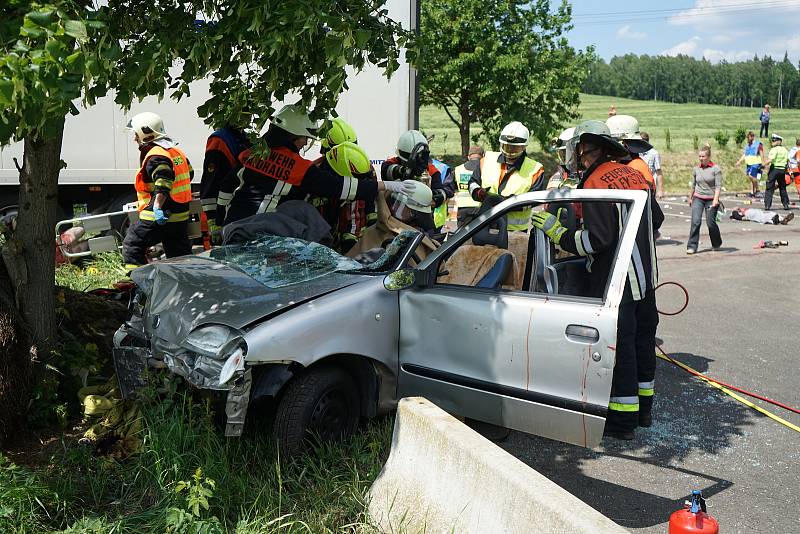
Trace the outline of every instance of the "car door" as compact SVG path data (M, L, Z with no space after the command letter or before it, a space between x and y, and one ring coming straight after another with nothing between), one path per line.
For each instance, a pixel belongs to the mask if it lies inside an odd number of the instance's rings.
M399 377L398 386L399 396L424 396L451 413L525 432L584 446L594 446L602 439L615 356L617 315L636 234L646 203L646 193L636 191L578 190L568 191L531 193L507 200L463 229L419 266L420 278L429 282L400 291ZM549 294L547 290L485 289L436 283L435 277L455 249L468 241L476 232L496 218L523 205L566 200L616 202L630 205L604 298Z

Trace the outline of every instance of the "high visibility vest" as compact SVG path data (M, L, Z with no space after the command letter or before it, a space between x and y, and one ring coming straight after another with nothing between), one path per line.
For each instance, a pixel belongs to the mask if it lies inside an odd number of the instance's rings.
M481 204L471 198L468 187L469 181L472 176L473 172L467 169L465 164L461 164L454 171L455 178L457 185L456 200L458 208L471 208L479 206Z
M640 157L634 157L627 165L632 168L640 172L651 187L653 189L655 189L655 181L653 177L649 167L645 161Z
M167 222L178 222L188 220L189 216L189 204L192 197L191 186L192 168L186 154L180 149L174 146L166 148L155 144L147 153L143 159L140 169L136 175L135 186L137 194L137 206L140 220L155 220L155 216L152 210L148 208L151 202L153 193L157 186L171 186L169 192L170 198L176 203L185 205L185 211L171 213ZM167 158L171 161L175 178L171 183L162 184L147 177L145 170L148 160L156 156L162 156Z
M756 140L751 144L746 144L744 148L744 161L747 166L754 165L762 163L762 159L759 153L761 146L761 141Z
M435 229L441 228L446 223L447 217L447 198L445 198L441 205L433 210L434 222ZM433 165L440 174L442 184L444 185L444 181L449 171L449 166L439 160L433 159L431 161Z
M502 191L498 191L499 183L506 171L506 165L498 162L500 152L487 152L480 162L481 172L481 187L489 192L507 197L524 194L529 191L536 177L543 172L543 166L538 162L526 156L519 170L515 170L503 184ZM528 231L532 211L532 207L528 207L521 210L508 213L508 230Z

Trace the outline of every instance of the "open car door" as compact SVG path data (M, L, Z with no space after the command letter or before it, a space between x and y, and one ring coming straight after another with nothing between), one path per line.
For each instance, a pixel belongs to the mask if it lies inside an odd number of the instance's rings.
M526 194L511 198L467 225L418 266L418 285L400 291L399 396L424 396L451 413L541 436L589 447L597 445L602 438L614 367L618 311L638 227L647 204L647 193L639 191L599 190L564 190ZM569 258L571 283L557 280L564 269L540 263L550 261L552 245L540 236L515 232L509 242L522 240L522 250L480 250L476 234L493 227L509 212L523 207L588 202L613 202L625 216L615 261L602 298L581 295L574 278L586 269L584 258ZM496 268L510 256L516 269L525 269L521 284L510 283L514 276L504 277L505 284L486 282L493 270L478 280L453 283L451 272L458 257L486 257L488 251ZM537 283L537 272L545 274L543 283Z

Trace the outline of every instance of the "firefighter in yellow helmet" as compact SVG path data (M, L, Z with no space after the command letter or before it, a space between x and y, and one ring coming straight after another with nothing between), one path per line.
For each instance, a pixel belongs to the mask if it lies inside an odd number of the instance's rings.
M543 190L545 183L542 164L527 156L526 149L530 136L529 131L521 122L514 121L504 127L499 137L500 152L489 152L481 159L479 167L473 172L468 188L473 199L481 203L490 195L499 195L503 197L510 197L532 191ZM528 231L531 215L531 207L508 213L508 230Z
M191 243L188 236L189 204L192 196L191 185L193 170L187 156L167 135L162 119L156 113L144 112L133 116L126 127L133 132L140 151L140 168L135 179L139 220L130 226L123 242L123 260L129 270L147 263L146 252L149 247L162 243L167 258L191 254Z

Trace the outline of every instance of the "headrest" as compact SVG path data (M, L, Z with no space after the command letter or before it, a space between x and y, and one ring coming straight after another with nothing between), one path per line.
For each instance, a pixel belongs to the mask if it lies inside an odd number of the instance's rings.
M500 249L508 249L508 243L507 218L504 216L496 219L490 224L484 227L472 237L473 245L483 246L481 245L492 245Z

